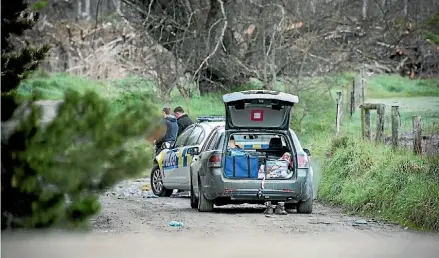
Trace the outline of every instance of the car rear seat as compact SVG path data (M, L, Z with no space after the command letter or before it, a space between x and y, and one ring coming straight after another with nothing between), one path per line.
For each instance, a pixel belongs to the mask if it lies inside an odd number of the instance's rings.
M269 146L268 149L263 150L267 152L267 154L272 155L278 157L282 156L287 150L286 149L283 145L282 143L282 139L280 138L274 137L276 138L271 138L269 142Z

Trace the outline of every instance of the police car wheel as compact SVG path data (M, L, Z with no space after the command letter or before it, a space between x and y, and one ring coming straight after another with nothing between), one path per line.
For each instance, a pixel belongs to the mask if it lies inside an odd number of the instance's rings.
M214 209L214 205L212 201L207 199L204 195L203 187L202 186L201 181L202 180L198 179L199 183L198 181L198 203L197 207L199 212L212 212Z
M166 189L163 185L162 178L162 174L158 165L156 165L152 168L150 177L151 183L151 188L153 192L156 196L163 197L168 197L172 195L173 191L173 189Z

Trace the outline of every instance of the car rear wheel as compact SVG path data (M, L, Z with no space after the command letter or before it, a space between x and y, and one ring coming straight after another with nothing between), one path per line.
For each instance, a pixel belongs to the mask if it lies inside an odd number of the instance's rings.
M198 201L198 211L201 212L212 212L214 208L214 206L213 202L205 198L203 188L199 179L198 182L198 194L199 192Z
M198 208L198 202L199 202L198 198L196 198L193 187L192 180L191 178L190 185L190 204L191 208L195 209Z
M167 189L163 186L162 175L162 174L158 165L156 165L152 168L150 177L151 183L151 188L153 192L156 196L163 197L168 197L172 195L173 191L173 189Z
M311 195L307 200L303 202L299 202L299 204L297 206L297 213L307 214L311 214L313 209L313 194L311 194Z

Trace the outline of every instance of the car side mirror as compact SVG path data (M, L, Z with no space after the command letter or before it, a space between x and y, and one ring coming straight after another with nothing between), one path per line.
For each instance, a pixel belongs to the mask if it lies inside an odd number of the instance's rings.
M304 148L303 151L308 155L306 156L311 156L311 153L309 149Z
M191 147L187 149L187 154L188 154L192 156L198 155L199 153L199 148L197 147Z

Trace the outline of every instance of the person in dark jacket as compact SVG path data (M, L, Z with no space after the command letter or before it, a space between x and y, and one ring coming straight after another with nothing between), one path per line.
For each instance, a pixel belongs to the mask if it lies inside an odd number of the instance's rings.
M176 141L177 136L178 132L178 127L177 120L175 116L171 115L171 110L169 107L165 107L162 111L163 115L163 119L162 121L165 130L161 137L155 141L156 147L160 147L163 143L168 142L172 143Z
M185 113L183 108L179 106L174 109L174 112L176 119L177 117L178 129L178 135L179 135L189 126L193 124L193 122Z

